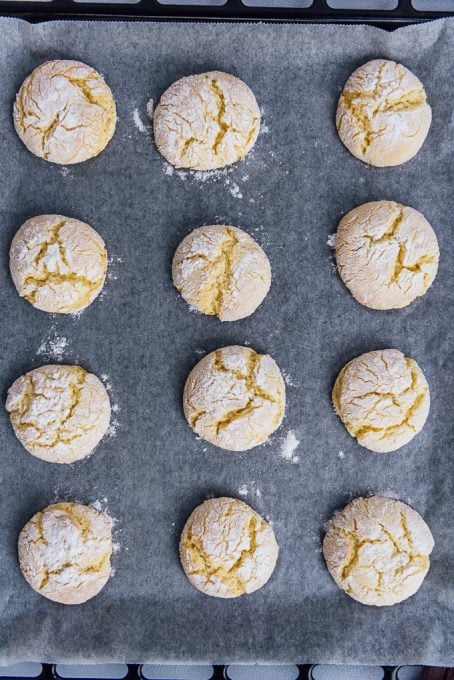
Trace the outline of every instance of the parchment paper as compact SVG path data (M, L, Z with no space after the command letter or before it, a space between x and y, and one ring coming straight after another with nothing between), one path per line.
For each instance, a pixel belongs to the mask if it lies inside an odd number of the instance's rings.
M44 661L215 662L285 662L410 663L454 665L453 516L453 401L454 119L453 112L454 22L441 21L388 33L369 27L192 23L50 23L37 26L6 19L0 20L0 130L1 142L0 225L1 395L22 372L51 361L60 348L60 361L83 365L108 381L119 424L91 458L68 467L43 463L26 453L13 435L5 409L0 409L1 462L0 467L0 662L30 659ZM421 512L436 538L430 571L418 594L402 604L382 609L360 605L338 590L327 571L319 548L325 522L352 497L371 492L392 493ZM404 310L386 313L368 310L356 303L338 278L327 241L342 214L361 203L385 197L420 209L434 226L442 250L438 277L427 295ZM202 181L189 173L172 173L153 146L145 106L178 77L215 68L234 73L251 85L263 110L263 129L251 157L226 173ZM243 454L231 454L196 439L182 415L181 396L186 375L203 353L231 343L250 343L256 350L270 353L288 377L288 407L285 422L269 444ZM115 96L120 120L113 140L97 159L64 169L31 156L14 133L11 110L15 94L25 76L43 59L78 58L102 71ZM116 538L121 547L114 557L115 575L98 597L77 608L51 603L32 591L20 574L16 554L16 535L32 514L54 500L107 501L107 510L117 519ZM371 169L351 156L338 140L333 121L338 94L352 69L375 56L401 60L422 79L433 109L433 125L418 157L399 168ZM25 218L47 212L71 215L91 223L104 237L112 260L105 294L78 318L43 314L18 297L8 274L8 250L13 235ZM272 521L281 550L278 566L269 584L253 595L228 602L204 596L188 584L178 563L178 537L189 512L209 494L241 497ZM424 431L398 453L375 455L356 445L332 410L330 392L335 376L345 362L367 350L395 346L418 361L431 384L432 408ZM271 292L259 311L247 320L228 324L191 312L172 286L170 264L176 245L193 227L216 222L242 226L259 240L271 260L274 277ZM281 457L282 441L291 429L299 442L294 463Z

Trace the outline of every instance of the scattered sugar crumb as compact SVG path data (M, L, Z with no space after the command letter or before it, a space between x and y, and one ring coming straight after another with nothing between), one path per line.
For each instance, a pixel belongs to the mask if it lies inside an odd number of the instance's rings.
M174 167L170 164L169 163L165 163L164 166L164 173L169 176L172 176L174 172Z
M121 410L119 404L115 404L117 403L113 404L111 408L112 412L116 413L120 411Z
M108 261L108 267L107 276L108 280L118 280L118 274L116 266L123 263L123 259L120 257L109 256Z
M66 337L57 335L55 328L52 328L47 338L44 339L37 351L37 355L41 355L56 360L61 360L65 351L69 344L69 341Z
M338 453L338 457L341 459L345 458L345 454L341 449Z
M91 503L92 507L99 512L104 512L106 508L108 501L107 497L95 501Z
M112 545L112 550L114 554L117 554L120 550L120 543L116 542L115 541Z
M133 119L136 127L139 131L143 133L147 132L147 128L146 125L142 122L138 108L135 108L133 112Z
M111 387L110 379L109 375L104 373L104 374L101 375L101 379L105 386L107 390L110 390L112 386Z
M248 495L249 490L247 485L245 483L238 488L238 491L239 495L246 496Z
M66 178L66 177L73 178L73 175L68 167L62 166L60 168L60 172L62 176Z
M327 244L330 248L335 249L336 243L336 233L333 233L329 235L327 240Z
M267 125L261 124L260 129L260 134L268 134L270 131L269 127Z
M293 431L289 430L282 442L281 449L281 457L286 460L290 461L295 464L299 462L299 457L293 455L300 443L300 441L296 437Z
M173 527L175 527L175 522L172 522L171 525Z
M154 99L150 98L146 106L147 114L150 119L151 120L153 116L154 104L153 100Z
M113 438L117 436L117 432L118 430L121 426L119 421L115 418L112 418L110 422L109 427L106 433L106 437L109 438Z
M295 382L293 377L288 373L282 370L281 371L285 382L287 386L294 387L292 386L297 386L296 382Z
M205 354L205 350L200 348L199 349L195 349L194 352L197 356L201 356Z
M257 488L256 491L256 496L259 498L261 498L262 495L260 489Z
M235 198L241 199L243 198L243 194L242 194L239 186L235 183L228 179L226 179L225 184L228 188L231 195Z

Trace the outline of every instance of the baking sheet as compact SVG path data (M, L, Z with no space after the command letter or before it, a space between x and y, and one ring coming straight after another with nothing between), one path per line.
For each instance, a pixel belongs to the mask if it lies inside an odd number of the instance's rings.
M0 130L0 227L1 395L21 372L55 360L80 364L107 380L116 411L113 431L90 459L70 466L49 465L27 454L14 437L4 408L0 410L1 479L0 514L0 660L172 662L325 662L454 665L453 450L454 439L453 312L454 119L452 99L454 23L446 20L387 33L376 28L296 25L58 22L33 26L17 20L0 19ZM420 511L436 537L430 572L418 594L398 606L379 609L360 605L338 590L325 568L320 549L324 523L352 497L369 492L394 494ZM439 275L427 296L402 311L377 312L358 306L337 277L327 241L342 214L362 202L390 198L421 210L436 229L441 251ZM251 85L263 110L263 130L250 157L226 172L205 176L173 172L152 146L146 104L180 76L212 69L231 71ZM288 409L284 424L268 444L242 455L225 452L196 439L184 419L181 407L182 388L188 372L204 353L237 342L271 354L287 376ZM116 98L119 117L117 132L105 152L92 161L64 169L30 156L15 134L10 113L14 96L24 77L44 59L78 58L103 72ZM119 551L114 557L115 575L98 597L74 609L57 605L35 594L20 575L16 555L16 535L31 515L55 499L103 503L115 518ZM91 223L104 237L112 260L104 296L77 318L42 314L17 296L8 273L8 250L14 232L27 217L46 212L68 214ZM351 70L375 56L401 60L421 78L433 109L433 125L417 158L398 168L372 169L352 157L338 140L333 121L337 97ZM177 550L179 532L193 507L211 494L241 497L272 521L282 551L270 584L253 595L228 602L204 596L189 585L180 568ZM329 401L334 378L345 362L366 350L395 346L418 361L430 382L433 407L423 432L396 454L375 455L359 447L343 428ZM170 261L179 240L196 226L220 222L244 227L263 245L272 263L274 285L259 311L244 321L225 324L190 311L171 285ZM291 462L282 456L283 441L290 431L300 442Z

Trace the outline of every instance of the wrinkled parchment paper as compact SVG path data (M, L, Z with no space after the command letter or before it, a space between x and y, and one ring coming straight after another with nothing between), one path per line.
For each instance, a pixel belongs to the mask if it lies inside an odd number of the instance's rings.
M13 435L5 409L0 410L1 463L0 468L0 660L172 662L276 662L417 663L454 665L453 453L454 229L454 119L453 110L454 22L441 21L388 33L371 27L193 23L52 23L37 25L0 19L0 212L1 394L21 372L54 360L80 364L104 378L116 406L113 431L90 459L70 466L49 465L27 454ZM361 605L338 590L325 568L320 549L324 523L353 496L386 492L410 503L428 522L436 540L429 573L418 594L398 606L378 609ZM390 198L423 211L438 235L441 252L439 275L427 295L404 310L383 313L358 306L338 278L327 242L341 215L362 202ZM206 176L172 172L153 146L147 111L168 85L183 75L219 68L242 77L253 89L263 110L263 129L251 156L224 173ZM287 376L288 411L283 425L268 444L245 454L232 454L198 441L184 420L180 403L184 379L203 353L231 343L247 344L271 354ZM42 61L55 58L81 59L103 73L117 100L119 123L113 140L98 158L66 169L31 156L14 133L11 111L14 96L25 76ZM78 608L58 605L34 594L20 574L16 554L17 533L33 513L56 500L100 501L116 519L115 574L99 596ZM352 69L376 56L400 60L423 81L433 110L433 125L418 157L398 168L372 169L352 157L338 140L333 121L337 97ZM8 274L8 250L13 235L25 218L47 212L74 216L90 223L105 239L110 255L110 273L103 296L78 318L43 314L18 297ZM179 567L178 537L189 512L208 495L239 496L272 521L281 550L277 570L266 588L250 596L228 601L206 597L190 586ZM375 455L356 445L332 410L330 392L335 376L346 361L367 350L393 346L418 360L430 383L433 407L423 432L398 453ZM274 274L271 292L259 311L247 320L228 324L191 312L172 286L170 262L179 240L196 226L219 222L243 227L265 247ZM282 455L283 441L290 431L300 443L289 462Z

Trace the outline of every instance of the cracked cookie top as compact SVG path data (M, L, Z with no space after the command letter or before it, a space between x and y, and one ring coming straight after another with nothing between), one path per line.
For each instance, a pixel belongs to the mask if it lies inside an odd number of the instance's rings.
M420 515L406 504L388 497L373 496L368 498L358 498L352 501L341 511L336 513L329 525L323 543L323 554L329 571L338 586L354 599L366 605L384 606L396 604L413 595L420 587L429 569L430 563L429 556L435 544L430 529Z
M110 577L111 570L110 559L112 551L112 523L107 515L91 507L75 503L57 503L48 507L34 515L24 527L20 533L18 541L18 552L21 571L31 587L40 594L53 601L70 605L83 603L98 594Z
M184 388L183 405L186 419L195 432L203 439L221 448L233 451L245 451L265 442L281 423L284 415L285 407L285 384L281 373L275 361L268 355L260 355L250 348L239 346L229 346L208 354L195 366L189 375Z
M367 163L380 167L400 165L415 156L423 144L430 128L432 114L423 85L415 75L402 65L389 60L371 60L354 71L347 81L339 100L336 115L336 126L341 140L354 156Z
M406 357L397 349L385 349L366 353L352 360L339 373L334 386L332 396L335 409L350 434L357 439L359 444L375 452L389 452L394 451L408 443L422 430L428 415L430 404L429 386L421 369L414 360Z
M439 253L437 238L430 224L420 212L392 201L383 201L365 203L347 213L340 221L335 240L337 268L343 281L357 301L370 308L382 310L404 307L420 296L424 295L435 279L438 267Z
M210 170L220 168L235 163L248 153L256 141L260 126L260 112L254 94L244 82L232 75L216 71L181 78L175 82L164 92L154 113L154 137L157 148L167 161L175 167L197 170Z
M107 254L104 242L98 233L87 224L78 220L58 215L40 215L27 220L17 232L12 242L10 252L10 269L13 280L19 295L29 301L35 308L52 313L75 313L84 309L99 295L105 280L107 268Z
M55 60L42 63L24 80L16 97L13 112L14 123L17 134L25 145L33 154L50 162L66 165L81 162L96 156L105 148L112 137L116 126L116 110L112 92L100 74L91 67L78 61L66 60Z
M108 429L111 411L109 397L103 384L97 377L78 366L56 365L47 365L33 370L18 378L8 390L6 406L16 436L28 452L45 461L57 463L70 463L88 456L98 444Z
M245 232L238 228L222 225L199 227L184 238L175 252L172 268L174 284L185 300L194 308L203 313L216 316L222 321L232 321L244 318L252 314L266 297L271 284L271 269L267 256L259 245Z
M189 581L197 588L206 594L217 597L230 598L253 592L260 588L268 581L274 570L278 555L278 546L272 529L268 523L247 504L237 499L221 497L207 500L193 511L183 530L180 541L180 556L183 568Z

